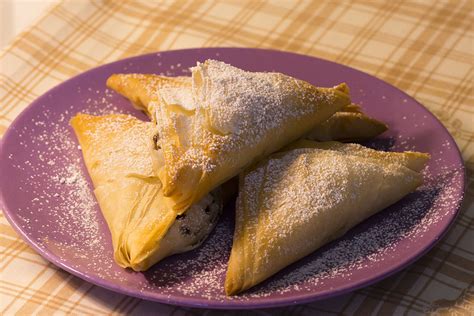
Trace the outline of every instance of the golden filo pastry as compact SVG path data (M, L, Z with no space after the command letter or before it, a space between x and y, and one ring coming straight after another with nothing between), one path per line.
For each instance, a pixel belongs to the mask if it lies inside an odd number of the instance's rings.
M320 141L330 141L353 142L369 140L385 132L388 128L386 124L364 114L358 105L352 104L343 108L328 119L315 127L305 137L306 139Z
M159 104L155 109L162 155L158 159L164 167L158 173L163 186L163 194L173 200L175 209L180 214L210 191L237 174L250 164L264 157L306 134L316 125L326 120L333 114L350 103L349 92L345 83L333 88L319 88L300 80L278 73L248 72L218 61L209 60L192 68L192 89L164 87L158 90Z
M159 92L160 88L179 88L191 91L192 87L192 82L191 77L169 77L151 74L114 74L107 79L107 86L129 99L136 108L143 111L149 116L152 121L156 121L156 107L160 105ZM387 124L365 115L357 104L349 104L337 112L328 119L320 124L317 125L304 137L311 140L324 141L334 140L346 142L351 142L364 141L375 137L387 130Z
M157 149L153 140L155 131L154 123L140 121L132 116L117 114L95 116L84 114L77 114L70 122L79 141L86 166L94 186L94 192L103 215L111 232L115 261L124 268L129 267L137 271L145 270L163 258L173 254L190 250L198 246L212 230L222 209L222 204L219 189L212 192L190 207L185 215L178 215L172 206L172 201L164 196L153 158Z
M253 287L285 267L309 254L330 241L341 236L352 227L379 211L396 202L409 193L415 190L422 182L420 171L429 158L427 154L412 152L399 153L375 151L356 144L344 144L335 142L319 143L304 140L292 145L288 150L274 154L251 169L240 175L239 192L236 209L236 224L232 249L225 282L225 291L229 296Z
M192 77L169 77L151 74L114 74L107 79L107 86L129 99L136 108L145 112L152 121L156 122L156 108L162 104L159 97L159 90L163 88L178 88L181 90L186 90L188 95L192 94ZM355 104L348 104L325 121L315 126L305 137L311 140L326 141L330 140L345 141L364 141L375 137L384 132L388 128L385 124L364 114L359 106ZM237 186L233 181L224 187L223 192L223 202L230 200L233 195L237 193Z
M160 99L158 94L160 89L169 87L176 88L191 89L192 85L191 77L177 76L179 77L170 77L151 74L112 74L107 80L106 85L110 88L121 94L129 99L134 107L142 111L154 122L156 121L155 114Z

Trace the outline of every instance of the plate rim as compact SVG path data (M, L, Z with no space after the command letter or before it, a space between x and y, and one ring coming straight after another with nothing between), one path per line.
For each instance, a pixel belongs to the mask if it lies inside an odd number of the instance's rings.
M432 241L417 253L407 257L391 270L358 282L350 282L345 286L331 292L322 294L307 293L299 294L295 297L269 298L261 298L256 302L252 302L251 298L247 301L226 301L189 297L184 298L180 297L174 298L172 294L139 292L117 283L112 285L105 279L100 278L96 279L91 275L69 266L62 262L61 258L43 249L23 231L13 218L15 211L9 208L5 202L3 187L0 187L0 208L7 220L19 236L41 256L50 263L94 285L122 294L142 299L165 304L198 308L217 309L256 309L280 307L314 302L334 297L357 290L376 283L403 270L425 255L444 237L453 225L460 212L465 197L466 185L466 170L465 163L458 145L448 130L435 115L416 99L397 87L377 77L356 68L319 57L282 50L263 48L239 47L207 47L203 48L190 48L160 51L129 57L101 65L82 72L56 85L39 96L23 109L10 124L0 141L0 169L4 164L6 152L5 145L6 141L15 130L21 119L49 94L59 89L65 84L78 78L107 68L115 64L133 61L137 59L146 58L160 54L172 54L189 51L236 50L248 51L257 51L272 54L282 54L293 55L298 58L316 59L334 66L348 68L361 76L380 81L383 85L396 90L408 99L415 102L417 106L424 111L426 115L431 117L445 133L450 142L455 145L453 149L456 153L456 157L461 167L462 181L459 198L455 207L456 211L448 215L451 217L441 232L436 234Z

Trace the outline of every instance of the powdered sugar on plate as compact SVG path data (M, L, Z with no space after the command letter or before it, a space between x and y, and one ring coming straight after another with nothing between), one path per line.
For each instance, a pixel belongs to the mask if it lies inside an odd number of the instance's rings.
M73 108L55 116L47 108L41 115L33 120L34 126L19 131L23 153L20 160L17 153L12 153L8 156L15 167L25 173L20 188L30 200L20 212L23 229L33 231L39 236L36 240L41 247L54 254L63 263L85 273L92 273L101 279L128 284L132 280L137 291L164 295L190 297L223 301L246 301L257 298L284 296L290 293L313 293L316 286L323 288L330 281L355 279L358 271L369 269L373 266L404 259L396 256L400 247L410 247L410 242L420 238L443 218L447 212L458 203L456 184L461 184L462 170L454 170L449 166L442 166L442 173L433 174L429 171L444 161L437 156L443 153L434 153L430 165L424 172L425 185L400 202L358 226L343 238L336 241L282 271L262 284L238 296L226 297L223 290L226 269L231 246L233 229L233 207L227 208L227 213L203 246L191 252L166 259L145 273L136 273L121 269L114 262L109 234L93 194L93 189L83 164L80 149L67 122L75 112ZM117 111L112 103L103 101L89 101L99 108L88 112L92 114L103 114ZM413 149L409 139L397 143L397 149ZM40 216L47 217L48 221L41 220L41 225L34 225ZM442 143L443 150L449 150L450 143Z
M312 293L315 285L323 287L331 280L340 279L351 280L358 271L369 269L373 266L400 259L396 257L398 247L410 247L408 240L415 240L421 237L434 225L443 219L444 213L459 201L452 193L457 190L456 184L462 175L462 170L453 170L448 166L442 166L442 174L431 174L432 165L425 170L425 185L400 202L360 225L343 238L334 242L299 262L287 268L262 284L240 295L229 298L224 295L223 286L231 246L233 227L233 207L228 208L227 212L209 239L199 248L189 253L166 259L145 273L132 273L117 267L113 261L109 234L94 197L91 184L82 162L80 149L67 122L73 113L69 111L60 115L55 123L47 110L35 120L35 131L25 130L19 133L23 136L22 146L29 155L22 163L17 162L15 153L10 155L15 166L29 174L25 179L32 190L28 196L32 197L23 212L23 224L26 229L34 230L42 237L36 240L43 247L54 253L60 260L74 268L92 273L103 279L129 283L131 276L136 283L133 287L142 292L158 293L166 295L202 298L209 300L250 300L254 298L284 295L288 293ZM38 216L47 216L51 221L40 226L32 225L32 221L38 221ZM443 162L434 153L432 160L435 165ZM37 164L30 163L34 156L38 157ZM39 149L38 144L47 145ZM99 115L107 111L101 110ZM449 145L443 144L444 149Z
M427 150L433 156L424 172L425 184L413 194L353 229L344 237L324 247L282 271L262 284L240 295L229 298L225 296L223 286L232 239L233 225L233 207L229 207L208 240L199 248L188 253L167 258L145 273L137 273L122 269L114 263L109 232L95 200L89 178L83 164L80 149L67 121L78 112L101 114L116 112L141 114L131 109L129 102L104 87L105 78L120 68L111 69L106 67L80 77L45 95L23 114L7 134L2 145L2 175L2 197L7 208L5 214L36 247L52 261L74 273L109 288L150 299L198 305L209 303L216 305L235 304L244 307L250 304L263 304L274 299L286 299L293 302L308 294L317 297L354 284L358 284L375 274L380 277L398 267L400 263L419 255L445 230L458 208L462 196L463 172L454 143L431 116L423 117L424 110L411 100L405 101L406 95L387 88L375 99L381 85L378 80L363 78L355 83L354 92L362 88L368 94L363 98L364 110L369 114L377 113L376 106L382 95L388 96L384 103L387 110L396 113L390 126L392 150ZM169 65L182 62L183 66L193 64L189 58L184 62L163 54L135 60L134 64L124 63L128 72L165 71ZM315 80L325 80L331 67L320 60L315 67L299 67L306 72L314 74ZM412 111L418 113L416 120L424 134L411 133L408 123ZM283 64L276 56L274 62L266 68L281 68ZM395 96L400 98L395 112ZM175 75L182 74L175 66ZM393 117L387 114L382 120Z
M155 269L149 272L152 285L148 285L147 289L153 291L157 289L161 292L223 301L282 296L288 293L314 293L315 286L323 287L335 280L342 282L354 279L358 271L371 269L373 265L395 263L405 258L397 256L398 247L410 247L410 241L414 242L445 217L443 210L458 203L455 193L457 180L462 176L462 170L446 170L444 174L434 176L425 173L425 184L414 193L353 229L344 237L324 247L297 263L292 265L255 288L233 297L226 297L223 290L228 258L231 246L233 209L228 209L226 217L218 224L215 232L204 245L193 253L169 262L165 261L157 265Z

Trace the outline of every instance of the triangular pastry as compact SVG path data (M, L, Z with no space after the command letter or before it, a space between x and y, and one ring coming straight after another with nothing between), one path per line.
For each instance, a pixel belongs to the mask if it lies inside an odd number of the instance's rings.
M156 109L157 126L160 138L159 145L162 149L163 169L158 173L163 185L163 193L175 203L175 209L181 214L190 206L211 190L236 175L250 164L264 157L306 134L316 125L324 121L341 108L350 103L349 92L346 85L342 84L334 88L319 88L300 80L278 73L269 73L247 72L222 62L209 60L192 68L192 89L172 88L159 88L160 104Z
M192 77L169 77L151 74L114 74L107 79L107 86L129 99L136 108L145 112L152 121L156 122L156 108L164 103L160 101L159 94L161 88L175 88L183 93L192 94ZM310 133L304 137L311 140L326 141L330 140L345 141L364 141L375 137L385 131L387 127L384 123L371 118L364 114L359 106L355 104L348 104L325 121L313 127ZM234 180L223 188L223 201L230 200L230 197L237 193L237 187Z
M379 211L394 203L417 188L422 182L421 170L429 156L425 154L412 152L398 153L376 151L359 145L333 142L325 143L317 143L305 140L293 145L293 149L274 154L251 169L240 175L240 187L236 210L236 224L232 249L225 284L225 290L228 295L233 295L256 285L290 264L304 257L330 241L341 236L352 227Z
M152 121L156 121L156 113L155 109L160 105L159 90L163 88L178 88L189 91L191 95L192 85L191 77L171 77L149 74L115 74L107 79L107 86L129 99L136 108L142 110L149 116ZM313 127L311 131L304 137L311 140L324 141L333 140L354 142L367 140L375 137L387 130L386 124L364 114L359 106L354 104L348 104L325 121Z
M215 191L205 196L190 208L185 215L179 216L173 208L172 201L163 196L161 183L158 177L152 153L160 150L155 147L153 139L156 132L154 124L149 122L143 122L131 116L116 114L101 116L78 114L70 122L80 143L85 163L94 186L94 191L103 215L111 233L115 260L121 267L129 267L138 271L144 270L165 257L175 253L187 251L196 247L202 242L213 228L222 207L219 192Z

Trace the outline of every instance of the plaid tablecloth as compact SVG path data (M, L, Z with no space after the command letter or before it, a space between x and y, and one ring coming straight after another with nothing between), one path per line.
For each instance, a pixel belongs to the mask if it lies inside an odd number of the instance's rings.
M242 46L280 49L316 56L354 67L387 81L414 97L431 110L451 132L458 144L466 163L468 186L461 213L445 238L424 257L407 269L375 285L330 300L291 307L259 311L260 314L388 314L405 312L411 314L474 314L474 99L472 91L473 67L473 1L292 1L288 0L272 1L98 1L76 0L61 2L50 10L35 24L20 35L0 54L0 136L4 133L15 117L31 102L50 88L75 75L93 67L130 56L170 49L216 46ZM176 307L144 301L99 288L58 269L43 259L24 243L12 229L2 214L0 218L1 275L0 286L0 313L5 314L57 313L94 314L200 314L203 310Z

